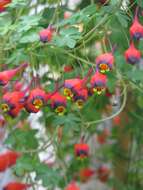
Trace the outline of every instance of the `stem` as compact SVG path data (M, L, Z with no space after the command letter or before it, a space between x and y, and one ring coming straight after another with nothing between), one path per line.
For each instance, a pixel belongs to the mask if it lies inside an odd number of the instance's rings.
M119 110L115 113L108 117L101 119L89 122L86 122L85 124L87 127L88 129L91 125L99 123L112 119L121 113L124 109L126 105L127 99L127 87L125 83L123 83L124 88L123 93L123 102Z

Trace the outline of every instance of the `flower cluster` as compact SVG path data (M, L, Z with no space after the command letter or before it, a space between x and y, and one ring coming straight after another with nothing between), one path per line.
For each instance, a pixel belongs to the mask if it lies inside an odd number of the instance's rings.
M139 9L137 6L135 16L132 26L130 28L130 35L131 39L130 46L125 52L125 58L128 63L133 65L139 62L141 58L141 52L137 49L136 48L134 44L133 40L137 40L138 42L142 37L143 39L143 26L139 23L138 16L138 9Z

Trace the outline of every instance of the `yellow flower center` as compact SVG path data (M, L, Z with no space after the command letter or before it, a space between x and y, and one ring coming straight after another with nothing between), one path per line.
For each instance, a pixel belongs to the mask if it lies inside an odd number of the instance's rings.
M73 95L72 91L68 88L64 88L64 95L65 95L67 99L70 99L74 96Z
M65 112L65 107L63 106L58 106L55 110L55 112L59 115L63 115Z
M93 88L93 92L98 94L99 96L104 90L104 88L102 87L95 87L97 88Z
M1 107L3 111L4 112L8 112L10 109L8 105L8 104L5 103L1 105Z
M76 101L76 104L79 109L81 109L83 107L84 101L81 99L80 99Z
M100 72L103 73L108 72L110 70L109 66L105 63L103 63L99 65Z
M40 109L43 105L43 101L40 99L35 99L33 102L33 104L36 109Z

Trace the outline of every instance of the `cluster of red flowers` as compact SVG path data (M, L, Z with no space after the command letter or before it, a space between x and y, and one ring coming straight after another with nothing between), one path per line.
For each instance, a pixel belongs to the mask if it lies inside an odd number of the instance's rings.
M4 112L9 114L10 116L14 117L18 116L19 112L24 108L27 112L32 113L36 113L41 110L42 107L47 105L50 101L50 106L57 114L61 115L65 113L66 111L67 100L72 100L72 102L75 102L78 108L82 108L83 105L90 95L94 94L98 94L98 95L102 94L105 90L107 86L107 77L106 73L112 70L114 62L114 57L113 52L108 52L110 53L105 53L97 56L96 61L96 70L93 74L93 70L94 69L90 69L87 75L82 79L78 78L68 79L64 81L64 91L62 95L58 90L52 93L46 93L44 89L39 86L35 88L31 89L30 88L22 91L22 86L17 87L14 91L10 92L5 92L2 98L2 105L1 107ZM131 44L128 50L126 50L125 55L127 62L134 64L140 60L141 56L140 51L136 49L133 43L133 38L138 40L143 37L143 26L139 23L137 15L138 13L138 8L137 8L133 24L130 29L130 33L132 40ZM27 64L23 64L15 69L0 72L0 85L3 86L7 85L10 80L18 73L28 66ZM44 29L39 33L40 39L43 43L51 41L53 34L54 29L51 26L46 29ZM87 84L90 79L90 87L87 87ZM92 72L92 76L90 78Z
M66 110L67 100L72 100L72 102L75 102L78 108L82 108L83 104L88 98L91 94L97 94L99 95L104 92L106 88L107 78L106 73L113 69L114 57L112 53L106 53L101 55L96 58L96 66L97 68L95 73L91 76L90 81L90 88L87 88L87 83L90 76L94 69L89 69L88 74L83 79L77 78L69 79L64 81L63 87L64 89L62 95L57 88L53 93L46 93L44 89L42 89L39 84L35 88L27 87L26 89L22 90L23 85L19 82L15 83L13 91L8 91L5 87L13 78L16 74L24 70L29 64L25 63L20 66L16 68L0 72L0 85L4 87L1 107L3 112L13 117L17 117L20 111L24 108L27 112L32 113L36 113L41 110L41 108L49 103L52 110L53 110L59 115L64 114Z
M127 62L133 65L139 62L141 57L141 52L137 49L136 48L133 42L133 40L137 40L137 41L141 39L142 37L143 39L143 26L139 23L138 16L138 11L139 7L137 7L136 10L135 16L132 26L130 28L130 33L131 41L130 46L125 52L125 58Z
M83 142L82 142L78 144L75 144L74 151L75 149L75 154L76 158L81 159L81 160L87 158L89 155L89 145Z

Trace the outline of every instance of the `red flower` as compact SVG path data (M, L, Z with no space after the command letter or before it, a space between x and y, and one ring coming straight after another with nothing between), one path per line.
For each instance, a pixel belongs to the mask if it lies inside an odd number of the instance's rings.
M66 109L66 98L59 93L57 92L58 93L53 93L55 94L51 95L50 100L51 107L54 111L55 109L55 112L59 115L63 115L65 113Z
M16 164L17 159L20 157L20 154L16 152L12 151L8 151L2 154L0 154L0 172L3 172L8 168Z
M96 172L92 169L88 168L82 168L80 171L80 177L81 181L85 182L89 180L89 178L93 176L95 173Z
M88 96L88 90L85 88L82 89L81 87L79 88L74 88L74 92L75 92L73 97L73 101L75 102L79 109L83 107L84 102L87 100Z
M24 107L25 93L26 92L15 91L13 92L7 92L7 93L3 95L2 99L2 103L1 107L3 111L4 112L8 114L13 117L16 117L23 108Z
M4 172L8 167L8 160L6 155L5 154L1 154L0 157L0 172Z
M112 53L104 53L106 54L102 54L97 57L96 60L97 69L99 72L104 74L110 71L111 69L112 71L114 61L114 57Z
M138 40L143 37L143 26L139 23L137 15L138 13L138 8L137 6L135 16L132 26L130 28L130 33L131 37L137 40Z
M110 169L105 165L103 165L99 167L97 171L99 180L104 183L108 180L110 173Z
M79 190L81 189L77 186L75 182L71 182L65 189L66 190Z
M79 144L75 144L74 148L75 154L76 157L82 159L83 159L89 156L89 145L85 143L81 143Z
M133 45L133 41L130 45L130 46L125 52L125 58L127 62L134 65L135 63L136 65L137 61L138 63L141 57L141 52L135 48L134 43Z
M39 34L40 38L40 40L44 43L51 41L53 35L53 31L52 31L51 27L49 27L46 29L41 30Z
M27 190L31 185L18 182L11 182L9 183L5 186L3 190Z
M69 72L73 71L73 67L71 65L67 65L65 66L64 67L64 71L65 73L69 73Z
M14 69L4 71L0 72L0 85L3 86L7 84L16 74L20 72L28 66L28 65L29 64L25 63L23 64L18 67Z
M47 99L47 95L46 92L42 89L38 87L32 90L31 91L25 103L25 109L30 113L36 113L46 104L48 97Z
M93 92L98 94L99 96L106 88L107 79L106 75L102 74L97 71L91 78L90 84L91 82L91 88Z
M13 151L9 151L5 153L7 154L6 155L9 161L8 166L9 167L10 167L16 164L17 159L21 156L21 154L17 152Z
M82 86L83 80L82 79L74 78L76 79L71 79L65 80L64 87L64 95L65 95L67 99L72 99L75 93L77 87L77 89L83 88L83 84Z

